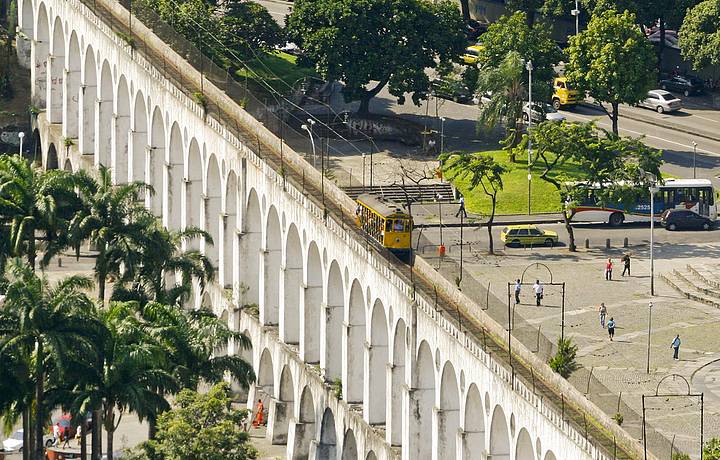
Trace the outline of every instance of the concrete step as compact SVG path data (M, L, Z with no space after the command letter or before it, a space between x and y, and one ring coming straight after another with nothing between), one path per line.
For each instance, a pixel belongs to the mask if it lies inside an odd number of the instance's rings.
M720 302L720 292L714 287L708 284L701 279L696 276L692 272L688 271L673 270L673 272L676 276L680 278L688 285L695 290L698 291L707 296L715 298Z
M699 265L695 266L687 264L687 270L691 273L703 283L717 290L720 290L720 265Z
M442 198L442 202L451 202L455 200L451 183L441 182L418 185L407 185L403 186L394 184L390 185L379 185L371 187L354 186L350 187L344 187L343 189L352 199L356 199L361 193L369 193L382 196L387 200L393 201L397 203L405 203L406 199L406 194L414 202L418 203L436 202L439 194Z
M660 275L660 278L679 293L689 299L709 305L720 309L720 299L709 296L696 289L683 278L678 276L674 273L665 273Z

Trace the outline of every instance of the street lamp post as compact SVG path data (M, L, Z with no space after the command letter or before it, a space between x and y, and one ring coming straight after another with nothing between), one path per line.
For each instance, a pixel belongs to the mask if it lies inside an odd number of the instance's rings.
M649 310L648 327L647 350L647 360L646 373L649 374L650 362L650 350L651 336L652 314L653 303L652 301L648 303Z
M651 294L653 296L655 295L654 284L654 217L655 219L654 210L654 197L659 189L656 185L656 180L655 176L651 175L652 179L652 183L649 188L650 196L650 266L651 276L650 280Z
M575 8L571 11L571 15L575 17L575 35L578 35L579 31L579 18L580 12L578 2L578 0L575 0Z
M441 156L444 152L444 127L445 117L440 117L441 124L440 149L440 154Z
M439 192L437 195L438 207L439 217L440 227L439 225L440 233L440 245L443 246L443 233L442 212L442 201L443 197Z
M20 156L22 156L23 150L23 141L25 134L24 132L20 132L18 133L19 141L19 152Z
M528 71L529 84L528 85L529 98L528 105L529 108L528 113L528 134L532 125L533 106L532 103L532 75L533 65L530 59L526 64L526 68ZM532 148L532 144L530 136L528 136L528 163L527 167L528 189L528 215L532 214L531 213L531 168Z
M696 176L696 159L697 147L697 143L693 141L693 177L695 180Z
M309 133L309 136L311 141L313 157L313 167L316 167L316 152L312 130L313 127L315 123L315 120L308 118L307 120L309 124L309 126L306 124L301 125L301 128Z

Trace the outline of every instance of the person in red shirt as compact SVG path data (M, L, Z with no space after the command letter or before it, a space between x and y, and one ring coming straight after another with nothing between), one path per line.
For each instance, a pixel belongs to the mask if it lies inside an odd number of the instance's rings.
M605 279L610 281L612 278L613 263L612 260L608 258L607 261L605 269Z

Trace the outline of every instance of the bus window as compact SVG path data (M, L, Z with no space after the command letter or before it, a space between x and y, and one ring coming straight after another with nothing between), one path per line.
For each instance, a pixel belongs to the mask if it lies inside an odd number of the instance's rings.
M699 201L704 203L708 205L713 205L714 203L714 198L712 193L712 189L708 188L704 188L700 189L697 189L698 199Z

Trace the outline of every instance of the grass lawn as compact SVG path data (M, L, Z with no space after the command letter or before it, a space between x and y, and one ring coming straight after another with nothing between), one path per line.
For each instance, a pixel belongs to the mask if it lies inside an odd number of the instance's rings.
M510 163L507 151L493 150L484 153L492 156L510 171L503 176L503 190L498 193L496 215L509 214L527 214L528 183L527 178L527 158L517 158L518 162ZM558 212L562 209L558 192L553 185L539 178L542 169L538 166L532 170L531 195L531 212L535 213L546 212ZM469 179L453 179L452 173L447 173L446 177L452 182L465 197L467 211L474 213L489 214L491 209L491 200L485 194L480 186L473 190L469 190ZM577 171L572 164L565 164L562 168L563 174L570 180L576 177Z
M313 69L298 66L296 62L298 57L279 51L264 54L258 59L248 60L248 64L254 72L250 72L246 69L237 70L236 75L242 79L247 78L260 88L267 92L266 88L259 84L254 82L257 75L268 83L277 91L283 94L287 94L291 92L291 88L298 80L307 76L312 76L316 74Z

